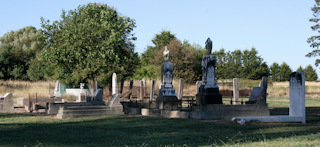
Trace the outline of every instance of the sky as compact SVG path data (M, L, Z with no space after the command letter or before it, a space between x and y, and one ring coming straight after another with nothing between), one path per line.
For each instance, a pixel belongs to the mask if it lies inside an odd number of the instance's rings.
M238 49L243 50L255 48L260 56L270 65L275 62L279 64L286 62L294 72L301 65L303 68L310 64L317 70L317 74L320 75L319 67L315 67L314 63L316 58L308 58L304 55L313 50L306 41L312 35L320 35L309 28L315 23L309 22L309 18L313 18L311 8L315 4L314 0L270 0L266 1L248 0L231 0L227 1L209 0L107 0L99 0L95 1L85 0L57 0L53 1L43 0L9 0L0 2L0 37L11 30L15 31L27 26L32 26L41 29L40 18L49 19L50 21L59 20L63 10L74 10L80 5L88 4L90 2L103 3L113 7L123 16L127 16L135 20L137 26L133 32L137 38L135 42L135 49L139 54L145 51L148 45L153 45L151 41L154 37L162 31L166 30L176 35L179 40L186 40L193 44L197 44L204 47L206 39L210 37L213 42L213 50L219 50L223 48L227 51L232 51Z

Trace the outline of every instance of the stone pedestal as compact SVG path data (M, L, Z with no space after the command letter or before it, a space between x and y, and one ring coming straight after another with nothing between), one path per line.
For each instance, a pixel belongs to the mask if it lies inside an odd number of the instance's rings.
M213 104L222 104L222 96L219 92L219 88L218 87L214 88L205 88L205 85L203 85L199 87L199 92L196 96L196 102L198 105Z
M175 90L173 89L160 89L159 94L159 95L156 102L157 102L156 107L158 109L172 110L176 110L178 107L178 100L175 94Z
M168 61L169 57L169 51L166 46L165 48L164 55L164 63L162 64L161 73L161 87L159 91L159 95L156 101L156 108L158 109L162 109L173 110L178 108L178 98L176 97L176 93L174 88L173 88L172 84L173 74L172 76L173 70L172 62Z

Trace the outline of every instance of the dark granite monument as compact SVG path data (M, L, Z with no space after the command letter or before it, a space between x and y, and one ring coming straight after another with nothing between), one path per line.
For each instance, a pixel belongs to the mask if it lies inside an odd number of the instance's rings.
M205 55L203 56L201 66L202 64L202 74L203 72L202 79L202 84L199 88L199 92L196 96L196 101L198 105L215 104L222 104L222 96L219 92L219 88L217 84L216 85L215 74L215 64L216 60L215 56L211 54L212 48L212 42L209 37L206 42L207 55Z
M164 62L162 65L161 72L161 87L159 93L159 95L156 102L158 102L157 103L156 107L159 109L177 109L178 101L177 97L176 96L175 90L173 87L172 82L173 76L172 71L173 73L173 68L172 64L169 60L169 57L170 53L166 45L164 53Z

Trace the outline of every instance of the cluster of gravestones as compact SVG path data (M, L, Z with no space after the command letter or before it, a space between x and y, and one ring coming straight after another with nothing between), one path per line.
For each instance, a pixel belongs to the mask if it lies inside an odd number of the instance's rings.
M100 114L123 114L122 112L134 114L149 115L184 118L203 119L232 118L232 120L242 124L252 121L273 122L300 122L305 123L305 78L302 72L295 72L290 75L290 103L289 116L269 116L269 112L266 100L267 83L268 81L267 77L263 77L259 87L253 87L249 100L243 105L223 105L222 96L219 92L219 88L216 81L215 74L215 69L216 57L211 54L212 48L212 42L208 37L206 44L207 54L203 56L201 64L202 66L202 83L197 82L197 87L196 102L191 110L184 111L179 108L179 104L182 98L183 80L180 80L180 85L178 95L172 85L173 77L173 65L169 60L170 52L167 47L165 47L164 56L164 61L161 68L161 82L159 90L159 94L154 102L154 79L152 82L150 101L154 107L146 109L142 108L132 108L129 104L121 103L120 95L117 89L117 78L115 72L112 77L112 95L106 105L107 109L100 109L106 112ZM53 114L60 113L58 114L61 118L65 118L68 116L83 116L76 113L80 107L84 105L87 110L83 110L83 114L95 110L105 104L103 101L103 94L102 89L98 89L97 82L93 97L88 96L89 91L85 89L83 83L80 84L80 89L63 89L61 83L57 81L54 93L54 97L61 97L63 92L73 93L78 96L77 103L49 103L47 111ZM5 99L4 103L7 103L7 106L0 103L0 112L3 110L13 112L13 109L8 109L9 103L13 104L9 94ZM234 85L234 104L239 104L238 85ZM141 82L141 87L145 86L145 83ZM234 79L234 84L239 82L235 79ZM64 112L68 112L70 114L65 114ZM94 105L98 105L96 109ZM75 109L74 113L71 111Z

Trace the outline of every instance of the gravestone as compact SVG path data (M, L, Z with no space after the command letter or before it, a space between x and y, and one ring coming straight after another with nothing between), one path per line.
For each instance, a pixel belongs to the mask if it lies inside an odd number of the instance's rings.
M115 73L113 73L112 78L112 95L110 99L107 104L107 107L111 107L110 108L115 110L113 111L120 112L122 113L123 112L123 108L121 103L120 102L120 94L118 93L117 86L117 74Z
M165 48L164 55L164 63L162 64L161 73L161 83L159 93L159 95L156 102L158 102L157 103L156 107L159 109L177 109L178 105L178 100L176 96L175 89L174 89L172 84L173 76L173 68L172 64L169 60L170 51L167 49L167 45Z
M216 60L215 56L211 54L212 48L212 42L209 37L206 42L207 55L205 55L203 56L201 66L202 64L202 74L203 72L202 79L202 84L199 88L199 92L196 96L196 101L198 105L215 104L222 104L222 96L219 92L219 88L217 84L216 85L215 74L215 64Z
M155 80L151 80L151 84L150 93L150 100L151 102L154 101L154 96L155 84Z
M112 95L113 95L118 93L117 88L117 78L116 73L113 73L112 78Z
M196 95L198 95L200 86L201 86L201 82L199 81L197 81L196 84Z
M297 72L293 72L290 76L290 88L289 94L290 100L289 115L284 115L264 116L260 116L240 117L236 117L232 118L232 121L234 121L238 123L243 124L253 121L270 122L297 122L306 123L305 102L305 77L303 73L299 71L295 71Z
M55 84L54 95L56 97L61 97L61 95L60 88L61 84L58 79Z
M178 96L178 100L182 100L183 96L183 91L184 83L184 79L180 78L179 83L179 87Z
M86 91L84 89L84 83L80 83L80 89L81 89L79 93L78 100L76 101L81 102L86 102L87 100L86 96L87 98Z
M254 87L251 92L251 94L249 98L249 101L245 102L247 104L251 104L258 103L265 104L266 102L267 88L268 78L266 77L262 77L262 80L260 84L259 83L260 87Z
M14 113L14 104L13 100L12 93L6 93L3 97L4 101L3 99L3 103L0 103L0 112L5 113Z
M239 104L240 101L239 96L239 79L238 78L234 78L233 81L233 94L234 100L233 98L234 103L232 104Z
M303 73L299 71L295 72L293 72L290 76L290 103L289 112L289 116L293 116L302 117L302 123L304 123L306 122L305 113L305 77Z

